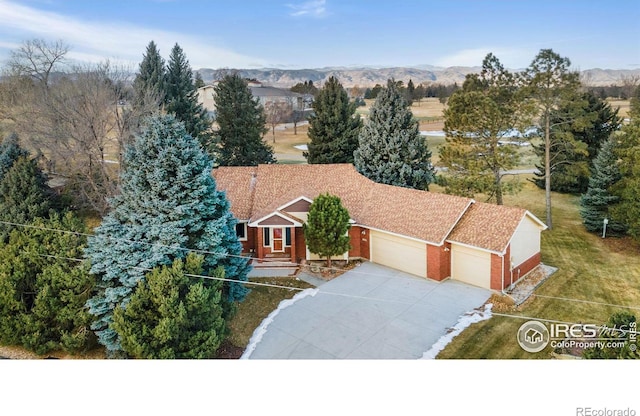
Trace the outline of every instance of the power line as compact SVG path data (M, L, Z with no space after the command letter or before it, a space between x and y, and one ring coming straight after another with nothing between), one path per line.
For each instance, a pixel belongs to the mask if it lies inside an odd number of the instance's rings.
M294 290L302 292L308 289L278 285L273 284L239 280L194 274L185 273L185 276L223 281L234 282L251 285L286 289L290 291ZM556 320L551 319L519 315L508 314L491 311L491 315L508 318L526 320L533 320L542 322L572 325L582 325L585 323ZM412 303L400 301L392 301L383 299L361 296L350 295L334 292L328 292L324 291L319 293L330 295L382 302L397 303L410 306ZM561 298L546 296L540 296L543 297L568 301L574 301L599 304L601 305L625 307L621 305L609 304L597 302L592 302L566 298ZM50 258L54 258L80 262L84 262L84 259L50 255L39 254L39 256ZM618 329L622 332L633 334L640 334L640 332ZM132 268L139 269L145 271L152 271L152 269L132 266ZM605 325L594 325L598 329L609 328ZM637 309L639 308L629 307L631 309Z
M252 285L279 288L291 290L295 290L302 291L307 289L272 284L240 280L236 279L224 278L219 277L202 275L185 273L185 276L215 280L233 282ZM60 256L49 255L43 254L37 254L42 257L60 259L79 262L85 262L87 259L82 259ZM153 269L146 268L133 266L131 268L140 270L145 271L152 271Z
M290 290L303 291L308 289L295 287L250 281L246 281L228 278L185 273L184 275L189 277L200 278L238 283L251 285L277 288ZM379 302L396 303L402 304L410 306L412 303L370 297L345 294L336 292L322 291L322 294L365 300L375 301ZM84 262L86 259L71 258L69 257L39 254L40 257L54 258L80 262ZM151 271L154 269L132 266L130 268L146 271Z
M545 295L532 294L532 296L543 298L554 299L559 300L576 302L606 306L620 307L623 308L636 310L640 310L640 307L625 306L621 305L607 303L585 300L560 297L547 296Z
M215 253L204 250L192 249L183 247L166 245L158 243L151 243L107 236L105 237L117 241L121 241L175 249L204 254L211 254L217 256L239 258L248 260L267 261L272 261L248 256ZM592 304L604 306L618 307L626 309L640 310L640 308L636 307L592 301L581 299L557 297L543 295L531 294L534 296L565 301ZM0 220L0 224L10 225L28 228L45 230L90 237L94 237L94 234L84 233L47 227L3 221ZM266 285L255 282L244 281L224 278L224 280L231 282L236 282L245 284ZM383 276L379 274L360 272L356 270L350 270L350 272L369 276ZM274 285L273 287L285 288L291 290L305 290L303 289ZM319 266L320 269L334 271L339 269ZM300 263L290 262L290 264L300 267L305 267ZM335 295L353 297L355 296L337 293L331 293ZM201 278L220 279L210 276L196 276ZM368 299L384 301L386 300L362 297L362 299ZM69 260L80 261L85 261L81 259L65 258ZM133 266L135 268L150 271L150 269L145 269ZM331 292L322 292L328 294Z
M164 244L141 241L109 236L104 236L107 238L112 240L158 247L175 249L202 254L209 254L218 257L240 258L248 261L253 260L261 262L272 262L276 263L279 262L275 260L263 259L249 256L217 253L204 250L194 249L178 246L172 246ZM96 236L93 234L85 233L74 231L57 229L48 227L17 223L0 220L0 224L12 225L27 228L44 230L49 231L53 231L81 236L85 236L89 238ZM339 269L331 267L318 266L319 269L327 271L338 271ZM367 273L356 271L352 271L355 273L371 276L381 276L383 275L372 273ZM286 262L292 265L299 267L306 267L303 264L295 262Z

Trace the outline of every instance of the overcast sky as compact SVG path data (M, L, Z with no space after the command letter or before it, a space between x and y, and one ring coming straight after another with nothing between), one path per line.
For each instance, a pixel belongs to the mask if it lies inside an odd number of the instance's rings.
M549 48L570 59L575 69L640 69L640 0L484 0L387 0L127 0L0 0L0 60L5 61L10 51L26 39L41 38L52 41L62 39L72 47L71 57L85 61L113 60L137 66L149 41L154 39L165 59L176 42L183 48L193 68L245 68L276 67L286 69L318 68L330 66L416 66L429 64L439 66L477 66L488 52L493 52L505 66L514 69L526 67L541 48Z

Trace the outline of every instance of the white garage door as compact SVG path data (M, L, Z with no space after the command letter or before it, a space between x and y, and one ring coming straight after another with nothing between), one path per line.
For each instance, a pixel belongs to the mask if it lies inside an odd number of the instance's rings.
M426 244L412 240L372 230L370 234L371 246L371 261L383 265L422 277L426 277L427 260L426 253Z
M451 246L452 278L475 286L486 288L490 288L491 258L490 253L463 246L452 244Z

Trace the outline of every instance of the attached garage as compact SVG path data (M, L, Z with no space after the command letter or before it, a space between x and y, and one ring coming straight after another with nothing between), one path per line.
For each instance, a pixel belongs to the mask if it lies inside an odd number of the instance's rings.
M455 243L451 245L451 278L457 280L479 287L489 288L491 279L491 253Z
M386 266L393 268L422 277L427 277L427 264L426 243L417 241L387 233L371 230L370 234L371 250L371 261Z

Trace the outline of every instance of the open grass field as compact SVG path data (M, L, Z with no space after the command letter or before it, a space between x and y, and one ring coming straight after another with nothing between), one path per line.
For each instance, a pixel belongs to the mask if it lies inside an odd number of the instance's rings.
M620 117L628 117L629 112L630 108L630 102L631 101L627 100L607 99L607 101L612 107L614 109L618 108L619 109L619 113L618 113Z
M297 135L291 124L281 125L276 128L275 133L275 144L271 130L264 137L265 142L273 146L278 163L307 163L303 155L303 150L297 149L295 146L306 144L310 141L307 135L308 127L306 123L297 127ZM423 99L420 103L414 103L411 108L414 115L419 122L421 131L440 131L443 127L442 113L444 106L435 98ZM444 137L430 137L428 143L437 160L437 147L444 142ZM367 106L357 108L357 113L365 119L374 100L365 100Z
M277 126L275 130L275 143L271 130L264 137L265 142L273 146L275 155L278 162L283 164L300 163L306 163L302 150L295 147L310 142L307 134L308 124L306 123L298 126L295 132L292 124L285 124ZM443 111L445 107L437 98L426 98L418 102L414 102L411 107L412 114L419 122L419 131L442 131L444 126ZM521 162L516 169L533 169L538 160L530 146L521 148L522 158ZM439 148L445 142L444 137L437 135L427 135L427 143L432 152L432 162L437 165L439 158ZM609 100L613 108L620 108L620 115L624 117L628 113L629 105L629 100ZM365 120L375 100L365 100L366 106L358 107L357 112Z
M548 279L535 291L535 295L517 309L509 308L500 312L511 315L579 323L605 324L611 314L622 311L632 312L640 318L640 245L627 238L602 238L584 231L578 209L578 197L553 193L553 209L554 229L542 232L542 263L559 268L557 272ZM552 358L552 349L549 345L541 352L534 354L526 352L520 348L516 340L517 329L529 319L495 316L490 319L470 326L440 353L438 358L541 359ZM520 195L506 197L505 204L527 208L540 218L544 218L544 192L528 181ZM612 305L630 306L631 310Z

